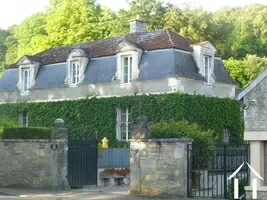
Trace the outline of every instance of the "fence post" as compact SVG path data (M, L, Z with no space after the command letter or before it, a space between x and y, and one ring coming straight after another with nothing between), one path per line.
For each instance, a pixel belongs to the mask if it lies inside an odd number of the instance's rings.
M227 146L226 144L222 145L224 146L224 151L223 155L224 163L224 168L223 172L224 176L224 199L227 199L227 165L226 161L227 151Z
M192 197L192 164L193 160L192 155L192 144L188 144L187 147L187 169L188 167L187 172L187 195L188 197Z

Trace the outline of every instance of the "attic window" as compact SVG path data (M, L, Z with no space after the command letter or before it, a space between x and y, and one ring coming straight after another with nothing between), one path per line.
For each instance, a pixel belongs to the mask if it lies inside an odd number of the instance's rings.
M204 56L204 74L206 81L206 83L210 83L210 76L211 62L211 56Z
M72 84L76 84L80 83L80 65L79 61L75 60L76 61L71 61L71 71L70 69L71 73L71 78L70 78L72 82Z
M70 87L75 87L79 84L83 82L85 75L85 73L84 75L89 60L86 55L87 55L83 50L79 49L73 49L69 54L68 59L66 65L66 73L65 84L66 84Z
M29 92L30 80L31 76L30 78L30 68L23 68L22 71L22 92Z
M121 68L122 72L121 74L122 78L121 76L122 83L131 83L132 81L132 73L133 59L132 55L124 55L126 56L122 56L121 60L122 62L122 66L121 64L122 70Z

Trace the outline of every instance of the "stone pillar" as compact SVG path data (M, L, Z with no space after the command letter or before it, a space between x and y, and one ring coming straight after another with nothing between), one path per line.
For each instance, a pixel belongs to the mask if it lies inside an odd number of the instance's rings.
M265 175L265 162L264 164L265 159L266 159L264 154L265 150L264 145L264 141L250 141L250 162L251 166L255 171L259 173L259 175L263 178L265 178L264 173ZM250 182L249 180L250 186L245 187L246 195L246 199L252 199L252 181L255 177L257 180L257 194L258 198L256 199L260 200L267 199L267 187L264 183L264 181L258 178L254 175L252 171L250 171Z
M57 182L58 183L54 182L55 188L62 189L69 189L69 186L67 178L68 172L68 130L65 126L65 123L63 119L56 119L54 125L51 136L52 141L51 144L51 151L56 151L54 152L58 154L54 158L55 165L57 165L56 172L57 176L56 178Z
M132 139L130 145L131 156L130 159L130 194L135 194L151 196L172 196L187 197L187 152L188 144L192 144L193 140L191 139L174 139Z

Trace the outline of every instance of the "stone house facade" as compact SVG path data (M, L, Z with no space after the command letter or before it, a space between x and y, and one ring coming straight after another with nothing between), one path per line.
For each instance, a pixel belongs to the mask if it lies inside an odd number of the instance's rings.
M247 87L241 92L237 95L236 99L241 102L244 113L244 119L245 127L244 136L244 140L250 142L250 163L253 168L257 171L264 180L259 179L251 174L251 178L257 178L258 195L258 199L266 199L267 193L267 172L266 168L267 154L267 126L266 122L267 118L267 86L267 70L260 75ZM252 189L252 185L248 187L246 187L247 194L251 194ZM252 180L249 182L252 184Z
M215 55L216 49L209 41L193 44L188 40L177 34L169 30L160 30L149 32L146 29L146 24L143 20L137 19L130 22L130 33L124 36L68 46L55 47L32 56L25 55L15 63L6 68L3 75L0 79L0 103L49 101L72 100L93 96L104 97L140 94L167 93L177 92L201 94L211 96L234 98L236 84L226 71L221 58ZM120 135L122 131L127 132L128 120L130 113L130 108L118 108L118 119L120 122L117 131ZM21 126L27 126L27 113L20 113L20 122Z

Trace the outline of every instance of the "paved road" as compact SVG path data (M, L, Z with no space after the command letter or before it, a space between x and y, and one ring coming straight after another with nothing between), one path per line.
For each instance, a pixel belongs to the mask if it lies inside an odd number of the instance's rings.
M65 200L63 199L70 200L104 200L102 199L109 200L162 200L166 200L170 199L171 200L175 199L180 200L189 200L188 198L184 199L185 198L150 198L146 197L128 196L128 187L101 188L96 188L91 188L76 190L58 191L38 190L34 190L14 188L0 188L0 200L40 200ZM203 200L205 199L194 198L194 200ZM211 199L214 200L216 199Z

